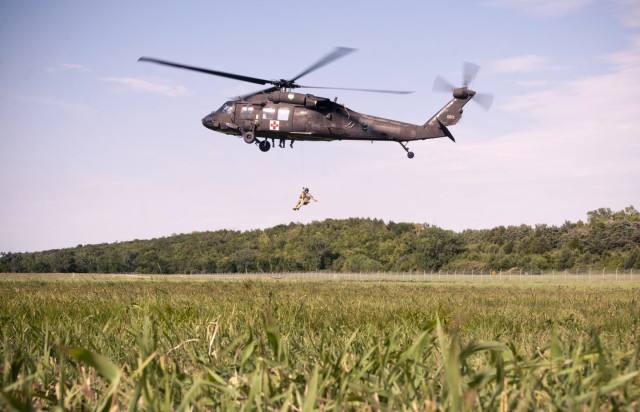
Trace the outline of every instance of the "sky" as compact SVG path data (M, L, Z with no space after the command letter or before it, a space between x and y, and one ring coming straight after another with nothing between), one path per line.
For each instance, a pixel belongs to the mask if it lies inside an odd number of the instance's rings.
M241 2L169 1L0 1L0 252L36 251L153 238L197 231L264 229L280 224L356 217L429 224L456 231L514 225L560 224L586 219L587 212L603 207L619 210L631 205L640 209L640 2L635 0L519 0L354 2L326 0L319 2L245 0ZM291 78L338 46L356 48L355 52L303 77L299 83L338 87L413 90L411 95L389 95L337 90L304 90L317 95L333 98L355 111L421 125L441 109L452 96L431 90L437 75L461 85L463 61L471 61L481 66L472 88L495 96L489 112L470 101L459 124L450 128L457 142L444 138L409 143L416 157L410 160L396 142L300 142L264 153L238 138L204 129L200 119L230 99L260 89L253 84L137 61L146 56L260 78ZM292 211L302 186L307 186L320 202Z

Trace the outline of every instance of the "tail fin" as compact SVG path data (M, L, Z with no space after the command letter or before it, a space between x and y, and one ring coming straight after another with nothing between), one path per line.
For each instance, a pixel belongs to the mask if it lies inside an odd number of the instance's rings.
M463 112L463 107L472 99L475 94L475 92L464 87L454 90L453 95L454 98L445 105L439 112L423 125L427 138L437 137L441 137L445 136L455 142L455 139L447 127L457 124L461 117Z
M434 116L425 123L423 127L437 126L435 125L450 126L457 124L461 117L463 112L463 107L472 99L475 94L475 92L464 87L454 90L453 96L454 98L450 101Z

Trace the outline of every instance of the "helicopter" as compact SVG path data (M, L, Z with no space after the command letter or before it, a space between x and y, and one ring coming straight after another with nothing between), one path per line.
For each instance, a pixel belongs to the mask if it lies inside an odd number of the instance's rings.
M337 97L333 100L311 94L297 93L292 90L300 88L346 90L394 94L408 94L414 92L410 91L313 86L297 84L298 79L354 51L353 48L338 47L293 78L270 80L202 68L149 57L139 57L138 62L149 62L262 85L272 85L267 88L227 101L217 110L204 117L201 121L205 127L214 131L240 137L248 144L256 144L262 152L268 152L278 139L280 148L284 148L287 140L293 145L294 141L339 141L346 140L369 141L387 141L400 143L410 160L415 154L408 148L408 142L443 137L456 141L448 128L460 120L465 105L472 99L487 110L491 104L493 96L479 94L469 88L479 69L474 63L464 63L463 86L455 87L439 76L435 80L433 90L452 92L453 98L423 125L407 123L356 112L337 102Z

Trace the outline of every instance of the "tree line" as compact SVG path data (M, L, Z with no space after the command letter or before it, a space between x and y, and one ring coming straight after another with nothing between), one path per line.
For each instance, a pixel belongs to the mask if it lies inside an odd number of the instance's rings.
M603 208L588 212L586 222L566 222L560 226L537 225L499 226L492 229L453 231L427 224L385 222L381 220L364 218L332 219L306 224L292 223L261 230L239 231L223 230L176 235L148 240L135 240L110 244L80 245L76 247L38 252L16 253L0 252L0 272L15 273L132 273L155 274L198 273L291 272L326 271L341 272L461 270L554 269L640 269L640 214L632 205L619 211Z

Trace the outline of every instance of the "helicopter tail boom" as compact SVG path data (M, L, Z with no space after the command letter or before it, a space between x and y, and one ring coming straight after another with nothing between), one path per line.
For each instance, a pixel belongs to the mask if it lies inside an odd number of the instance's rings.
M424 125L424 127L433 126L437 124L447 126L456 125L462 116L464 105L470 101L476 93L474 91L463 88L455 90L453 96L455 97L450 101L434 116L427 121Z

